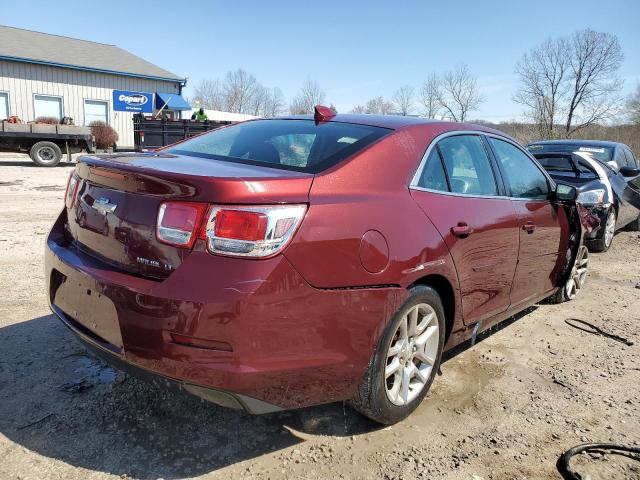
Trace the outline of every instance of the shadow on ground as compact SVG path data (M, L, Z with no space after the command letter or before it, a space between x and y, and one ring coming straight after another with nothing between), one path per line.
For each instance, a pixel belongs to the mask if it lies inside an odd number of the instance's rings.
M23 160L5 160L0 158L0 168L3 167L15 166L22 167L46 168L48 167L40 167L28 158L26 158ZM51 168L62 167L70 167L75 165L75 162L61 161L57 166Z
M261 416L255 416L205 403L184 393L163 390L115 371L91 357L54 316L50 315L0 328L0 432L12 441L42 455L82 468L141 479L156 478L175 479L200 475L302 442L305 434L342 436L364 434L380 428L341 403ZM447 360L470 347L468 342L445 355ZM503 323L487 335L512 323L518 318Z

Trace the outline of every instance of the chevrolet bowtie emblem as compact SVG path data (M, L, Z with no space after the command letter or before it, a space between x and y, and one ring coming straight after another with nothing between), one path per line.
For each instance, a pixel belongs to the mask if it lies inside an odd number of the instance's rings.
M101 197L93 201L92 209L93 208L103 215L114 212L118 204L110 203L108 198Z

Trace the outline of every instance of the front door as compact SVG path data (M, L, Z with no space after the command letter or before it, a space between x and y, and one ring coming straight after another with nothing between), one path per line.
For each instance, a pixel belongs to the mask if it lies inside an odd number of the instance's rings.
M461 293L464 322L470 324L489 318L506 310L509 306L509 296L518 253L518 227L513 204L509 198L500 196L493 169L480 136L464 134L445 137L432 148L412 194L414 198L442 236L449 249L457 271Z
M556 285L557 266L560 261L564 261L566 249L568 245L569 224L564 208L550 200L550 181L540 166L515 144L495 137L488 137L488 141L493 150L507 187L518 219L520 246L517 265L511 292L511 304L514 306L529 302L551 292Z

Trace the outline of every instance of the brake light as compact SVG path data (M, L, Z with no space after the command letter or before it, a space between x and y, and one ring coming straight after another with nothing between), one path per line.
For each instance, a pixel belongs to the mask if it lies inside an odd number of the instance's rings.
M67 184L65 192L65 206L70 209L74 206L79 185L79 180L77 176L71 171Z
M157 239L164 243L185 248L191 248L196 239L198 229L201 224L207 208L206 204L202 203L169 201L161 204L158 214L156 232Z
M204 233L209 252L223 255L261 258L273 255L282 251L289 242L302 220L306 211L306 205L283 205L281 206L212 206L210 210Z

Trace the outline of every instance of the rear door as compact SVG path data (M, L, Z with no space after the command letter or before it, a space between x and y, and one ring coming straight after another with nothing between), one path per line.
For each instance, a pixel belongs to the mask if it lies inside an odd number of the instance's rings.
M564 209L550 200L551 183L539 165L517 145L505 139L488 136L488 141L491 146L502 174L518 218L520 245L518 261L511 292L511 302L513 306L528 302L550 291L555 287L557 268L560 258L565 258L559 254L568 244L569 223Z
M502 186L480 135L470 134L457 134L443 138L430 148L423 166L412 183L412 195L422 209L441 234L451 253L458 274L465 323L470 324L488 318L504 311L509 307L509 294L516 265L518 249L518 226L513 205L509 198L502 195Z

